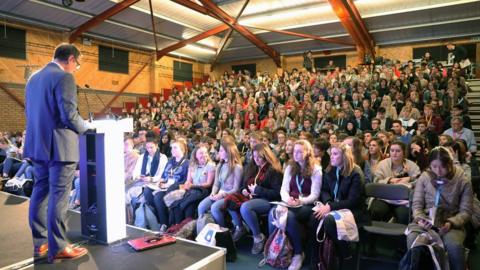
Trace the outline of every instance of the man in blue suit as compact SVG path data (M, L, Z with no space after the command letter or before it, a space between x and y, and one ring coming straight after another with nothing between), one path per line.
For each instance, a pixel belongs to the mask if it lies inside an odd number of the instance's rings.
M77 258L87 254L87 249L70 245L66 239L65 222L69 194L74 176L74 172L79 160L79 147L78 136L90 128L90 124L82 119L78 112L77 103L77 91L73 74L79 67L80 51L72 44L61 44L55 50L54 59L30 78L26 86L25 106L26 118L26 134L24 152L24 157L29 158L33 161L35 181L29 207L29 221L33 237L35 259L48 256L48 262L57 262L61 260Z

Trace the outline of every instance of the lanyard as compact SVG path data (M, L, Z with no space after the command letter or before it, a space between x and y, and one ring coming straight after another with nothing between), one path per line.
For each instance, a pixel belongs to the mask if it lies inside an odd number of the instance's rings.
M296 179L296 183L298 190L300 194L304 194L302 192L302 187L304 183L304 179L302 177L302 180L299 184L299 178L297 174Z
M337 201L337 197L339 186L339 169L337 166L336 171L336 182L334 190L334 200Z
M175 171L184 163L185 159L186 158L182 158L181 162L179 163L175 166L170 169L169 177L171 177L169 178L173 177Z
M439 207L438 206L440 202L440 197L442 196L440 196L443 189L443 185L440 185L437 190L435 196L435 207Z

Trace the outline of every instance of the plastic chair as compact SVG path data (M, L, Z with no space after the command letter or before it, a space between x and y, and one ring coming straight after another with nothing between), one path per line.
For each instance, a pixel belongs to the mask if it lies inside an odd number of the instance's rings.
M371 225L361 227L362 231L361 238L363 238L357 247L357 257L356 268L359 270L361 259L367 259L393 263L397 263L399 261L382 257L372 257L361 255L362 247L364 251L366 242L371 244L370 236L378 236L397 237L403 239L405 237L404 233L408 225L397 223L377 221L372 221ZM366 197L371 197L376 199L395 200L406 200L411 201L411 191L407 186L403 185L390 184L370 183L365 186Z

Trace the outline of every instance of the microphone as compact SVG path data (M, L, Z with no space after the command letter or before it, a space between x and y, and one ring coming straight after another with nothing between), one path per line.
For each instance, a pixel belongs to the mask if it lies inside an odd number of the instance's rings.
M93 121L93 113L91 112L87 96L85 90L84 92L84 97L86 102L87 108L88 117L88 121L91 122ZM77 85L77 94L78 94L80 87L81 86Z
M111 108L109 107L106 112L107 115L111 116L115 119L118 119L119 117L119 116L111 112ZM96 92L94 92L95 95L99 101L100 101L104 108L108 107L106 105ZM87 84L85 84L85 88L90 89L90 86Z

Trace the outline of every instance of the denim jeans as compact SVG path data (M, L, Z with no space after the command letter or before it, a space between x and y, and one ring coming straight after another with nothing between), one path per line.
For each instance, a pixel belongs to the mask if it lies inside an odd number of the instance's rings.
M301 207L295 208L289 208L287 219L286 229L285 231L291 242L294 250L294 256L302 253L301 229L299 224L308 224L309 219L312 212L313 205L302 205ZM275 229L275 226L272 224L273 218L272 212L277 208L275 207L270 210L268 221L269 227L269 234L271 235Z
M259 215L269 214L268 213L271 208L270 202L264 199L252 199L242 204L240 210L241 216L248 226L252 231L253 236L257 236L261 233L258 218Z
M210 208L210 210L213 218L217 224L223 227L225 227L225 222L223 210L224 203L224 199L222 199L215 201L211 200L209 196L201 201L198 207L198 215L199 217L203 216L203 214L207 213Z

